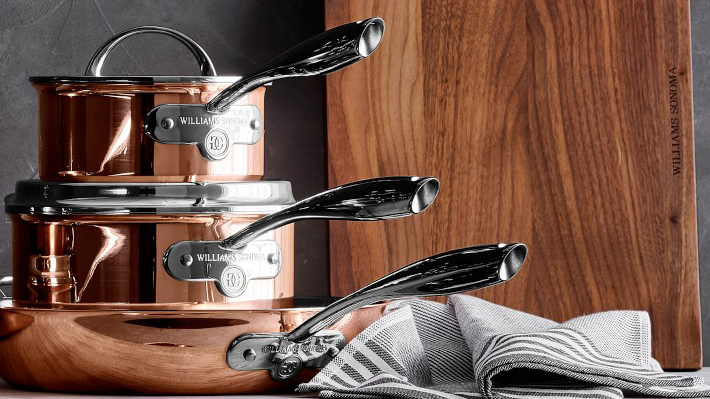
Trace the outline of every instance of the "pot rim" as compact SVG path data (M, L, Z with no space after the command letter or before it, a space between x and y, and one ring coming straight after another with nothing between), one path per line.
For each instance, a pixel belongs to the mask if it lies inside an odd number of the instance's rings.
M213 214L217 213L266 214L280 210L296 202L293 196L290 182L269 180L210 183L97 183L45 182L34 179L17 181L14 193L5 197L5 213L12 214L54 215L110 215L151 214Z
M122 314L142 313L155 315L200 314L211 314L240 312L247 313L266 313L317 312L324 309L329 305L317 306L308 306L280 307L270 308L266 307L238 308L233 306L239 306L240 302L230 303L223 303L215 302L211 303L203 302L163 303L130 303L108 302L80 303L54 303L47 307L26 305L13 300L2 300L0 304L0 312L9 311L37 311L54 313L59 312L74 312L78 313L99 312ZM385 300L362 306L356 309L370 309L385 306L392 301ZM334 301L340 298L330 298Z
M241 79L241 76L139 76L52 76L32 76L28 78L31 83L70 84L93 84L97 83L106 84L144 84L148 85L156 83L233 83Z

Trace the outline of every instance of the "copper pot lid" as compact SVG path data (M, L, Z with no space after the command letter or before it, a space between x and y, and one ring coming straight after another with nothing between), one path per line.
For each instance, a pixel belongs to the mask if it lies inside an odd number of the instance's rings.
M144 84L148 85L158 83L181 83L185 84L196 83L234 83L242 78L238 76L217 76L215 68L210 58L203 48L185 34L172 29L156 26L142 26L126 30L118 34L103 44L94 54L87 67L84 76L33 76L28 79L33 83L68 84L90 84L94 83L111 84ZM200 68L202 76L102 76L101 70L108 55L117 45L125 39L133 35L149 33L166 35L177 40L190 50L195 57Z
M115 215L138 214L195 214L220 213L265 214L275 212L295 202L289 181L251 181L216 183L75 183L45 182L38 180L23 180L16 183L15 192L5 198L5 213L37 214L42 215L87 215L98 214Z

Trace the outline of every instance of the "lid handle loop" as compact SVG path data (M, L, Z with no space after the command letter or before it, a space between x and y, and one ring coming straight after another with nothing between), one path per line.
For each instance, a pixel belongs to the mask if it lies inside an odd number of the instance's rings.
M92 57L86 70L85 75L98 77L102 76L101 72L105 59L115 46L125 39L136 34L147 33L152 33L165 34L178 40L192 52L199 64L202 76L216 76L217 74L213 64L207 53L194 41L184 34L175 30L169 28L157 26L141 26L126 30L118 34L103 44Z

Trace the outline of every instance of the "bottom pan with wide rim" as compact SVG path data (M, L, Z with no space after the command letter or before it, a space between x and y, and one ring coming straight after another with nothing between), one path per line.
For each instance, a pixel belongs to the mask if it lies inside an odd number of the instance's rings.
M294 378L286 381L277 381L271 378L267 370L236 371L225 362L228 347L235 338L246 333L289 331L316 312L319 308L306 308L246 310L144 310L142 306L128 306L125 310L92 309L90 304L78 309L42 309L7 306L0 308L0 359L0 377L13 386L22 389L68 392L171 394L243 394L290 391L299 383L307 381L315 374L315 369L305 369ZM381 316L385 305L381 304L361 308L328 328L342 332L348 341Z

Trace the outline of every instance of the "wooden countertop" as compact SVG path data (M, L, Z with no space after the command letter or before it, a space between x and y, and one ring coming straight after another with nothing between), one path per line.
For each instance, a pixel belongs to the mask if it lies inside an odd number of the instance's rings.
M0 380L0 398L19 398L23 399L44 398L73 398L80 397L83 399L104 399L107 395L86 395L64 394L22 391L14 389L8 386L4 381ZM317 394L300 395L296 394L288 395L227 395L230 397L248 399L253 399L280 398L284 399L291 398L316 398ZM688 375L697 375L704 378L706 381L710 381L710 367L706 367L696 372L679 372L675 374ZM184 396L145 396L146 399L156 399L179 398ZM130 398L137 398L137 396L112 396L113 399ZM191 399L208 398L217 397L215 396L190 396ZM641 398L641 396L627 396L627 398Z

